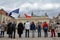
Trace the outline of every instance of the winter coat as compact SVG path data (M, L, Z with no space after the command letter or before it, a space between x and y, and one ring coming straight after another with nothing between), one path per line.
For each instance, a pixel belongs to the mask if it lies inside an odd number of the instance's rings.
M15 32L16 30L16 23L13 23L12 26L13 31Z
M12 23L10 23L12 22L8 23L7 28L7 34L12 34Z
M56 24L52 23L51 24L50 30L51 29L55 29L56 28Z
M30 26L30 30L35 30L36 28L35 24L33 22Z
M48 30L48 25L45 21L42 26L43 26L43 30L46 31Z
M46 28L47 27L48 29L48 25L45 21L42 26L44 27L42 28Z
M3 22L1 25L1 31L5 31L5 24Z
M29 31L30 27L30 22L26 22L25 25L25 29L28 29Z
M0 25L0 33L1 31L1 23Z
M17 30L18 34L23 34L24 27L22 23L19 23L18 26Z
M38 25L37 28L39 30L41 30L41 25Z

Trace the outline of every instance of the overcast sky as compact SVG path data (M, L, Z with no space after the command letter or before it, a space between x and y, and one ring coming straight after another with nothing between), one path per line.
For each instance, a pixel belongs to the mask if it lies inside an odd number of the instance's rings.
M15 9L19 8L20 10L20 15L23 15L25 13L23 12L31 13L31 11L34 11L34 14L37 15L38 15L39 12L39 15L44 15L45 12L47 12L50 18L51 17L56 16L59 12L60 14L60 0L0 0L0 10L2 8L8 12L8 13Z

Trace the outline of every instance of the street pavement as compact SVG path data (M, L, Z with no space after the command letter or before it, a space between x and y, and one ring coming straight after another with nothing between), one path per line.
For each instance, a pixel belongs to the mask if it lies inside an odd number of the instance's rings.
M15 39L11 38L13 39L7 37L9 36L7 35L5 31L5 37L4 38L0 38L0 40L60 40L59 36L58 38L57 36L57 32L56 34L56 37L51 37L50 38L51 34L52 33L48 32L48 37L45 38L44 36L44 32L42 30L41 35L42 35L39 39L37 36L37 32L35 32L35 36L36 37L32 38L31 30L30 33L30 37L29 38L25 38L25 30L24 33L23 33L21 38L20 39L18 35L16 31L16 38Z

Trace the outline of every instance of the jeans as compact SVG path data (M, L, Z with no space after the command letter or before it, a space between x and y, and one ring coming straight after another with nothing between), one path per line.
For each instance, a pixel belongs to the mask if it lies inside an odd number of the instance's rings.
M41 30L38 30L38 37L41 37Z
M32 36L33 38L35 34L35 30L32 30Z
M4 37L4 31L1 31L1 36Z
M51 29L51 37L55 36L54 37L56 36L55 31L54 29Z
M44 36L47 37L48 37L48 29L45 29L44 27Z
M1 30L0 32L0 39L1 37Z
M25 36L25 37L29 37L29 29L26 29Z

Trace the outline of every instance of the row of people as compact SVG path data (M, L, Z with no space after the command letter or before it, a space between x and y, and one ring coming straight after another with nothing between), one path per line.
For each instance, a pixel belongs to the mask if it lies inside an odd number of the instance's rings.
M31 22L27 21L23 24L21 21L17 26L17 32L20 38L22 37L20 36L24 33L23 32L25 28L25 37L29 37L30 29L32 32L32 36L34 39L34 36L36 28L37 28L38 32L38 37L41 37L41 24L43 28L44 33L44 37L48 37L48 30L49 28L47 22L42 23L42 24L39 22L38 21L38 25L34 25L36 24L33 22L29 23ZM13 38L11 37L15 38L16 32L16 23L14 22L8 22L7 27L7 33L9 38ZM51 37L55 36L54 37L56 36L55 33L56 26L54 22L52 22L51 25L50 30L51 28ZM2 24L0 22L0 30L1 34L0 32L0 37L3 35L4 38L5 25L4 21ZM14 35L14 36L13 37L13 35Z

